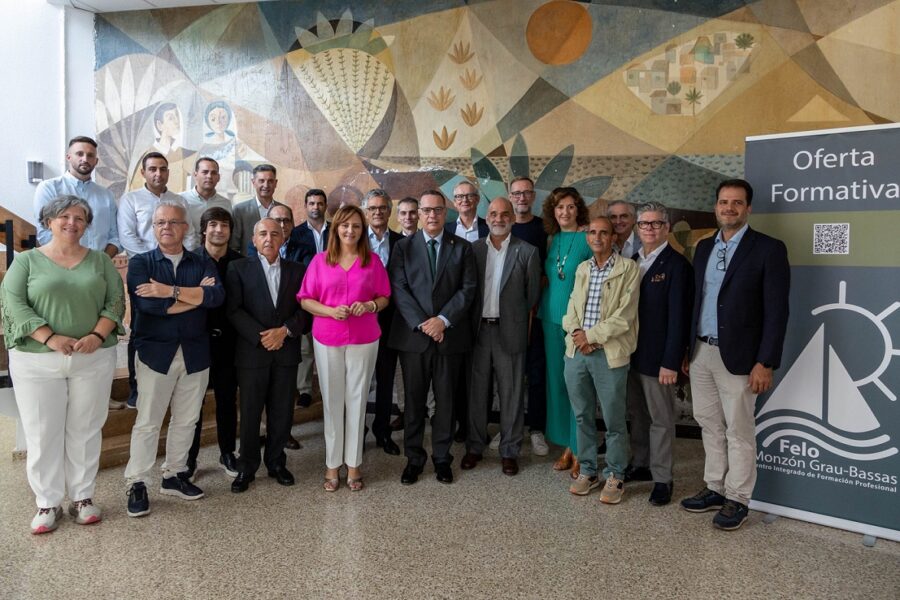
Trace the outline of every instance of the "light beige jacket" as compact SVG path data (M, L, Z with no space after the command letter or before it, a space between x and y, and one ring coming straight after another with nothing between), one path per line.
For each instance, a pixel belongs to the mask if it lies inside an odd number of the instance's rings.
M628 364L637 344L638 330L637 316L640 282L640 269L633 260L618 256L610 274L603 284L600 320L592 327L585 331L588 342L601 345L605 353L610 368L618 368ZM571 334L582 327L590 277L592 258L581 263L577 268L574 286L562 324L563 328L566 332L566 357L574 357L577 350Z

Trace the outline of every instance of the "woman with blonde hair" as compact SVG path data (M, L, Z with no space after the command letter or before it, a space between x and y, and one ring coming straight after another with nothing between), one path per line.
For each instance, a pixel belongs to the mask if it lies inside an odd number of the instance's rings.
M345 463L348 469L347 484L352 491L362 490L363 482L360 470L363 446L365 410L370 382L374 371L381 332L376 314L388 305L390 293L390 286L386 270L379 259L370 251L366 230L366 221L362 210L354 206L344 206L337 211L331 223L327 250L316 255L308 266L301 288L297 295L302 307L313 315L312 333L315 358L323 400L326 449L326 468L324 489L331 493L339 488L339 470Z

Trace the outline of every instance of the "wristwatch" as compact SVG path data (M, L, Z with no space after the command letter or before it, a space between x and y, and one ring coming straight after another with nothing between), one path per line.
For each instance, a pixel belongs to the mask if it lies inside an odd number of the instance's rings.
M179 286L175 285L173 285L172 292L172 298L177 302L180 294L180 290Z

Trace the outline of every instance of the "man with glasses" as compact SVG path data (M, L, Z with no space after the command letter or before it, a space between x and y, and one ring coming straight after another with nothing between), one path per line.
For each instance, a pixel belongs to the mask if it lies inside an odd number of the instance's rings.
M389 347L388 341L394 310L394 303L389 303L387 307L378 313L378 321L381 332L374 375L376 388L375 414L372 427L377 446L383 448L384 452L390 455L400 455L400 448L391 438L390 416L393 403L393 387L398 357L397 351ZM390 197L385 190L376 188L369 191L364 198L362 205L367 217L368 225L368 239L371 250L387 269L390 257L398 242L405 238L388 228L392 205Z
M673 462L672 451L675 435L675 384L689 344L690 313L693 301L693 273L689 262L667 242L670 228L668 211L664 205L652 201L637 209L637 229L642 244L637 253L640 270L640 297L638 311L639 332L636 351L632 354L629 376L636 384L628 386L626 402L631 425L630 432L634 468L649 471L654 484L649 500L652 505L661 506L670 503L673 486Z
M633 258L640 245L640 242L634 230L636 219L635 207L631 204L624 201L618 200L610 203L607 208L607 215L613 225L615 233L614 246L616 252L628 258Z
M690 337L691 347L682 369L691 376L694 416L701 427L706 457L704 475L706 487L693 497L682 500L682 507L691 512L718 511L713 520L715 526L724 530L737 530L748 517L748 505L756 479L756 445L754 413L756 396L771 389L774 371L780 364L787 323L790 270L785 243L749 228L747 221L751 211L753 191L749 183L739 178L719 183L716 194L715 213L719 228L716 236L699 241L695 255L695 294Z
M543 331L542 325L535 308L529 315L529 335L525 371L527 379L527 403L526 422L529 428L532 451L536 456L545 456L550 451L544 436L547 410L546 403L545 372L546 368ZM534 183L529 177L521 176L512 180L509 185L509 195L514 207L515 222L512 226L512 235L528 243L537 248L542 272L547 252L547 236L542 218L535 216L532 210L535 199ZM495 441L499 449L499 433Z
M470 313L477 287L475 262L471 244L444 229L447 208L445 196L439 190L428 190L421 196L419 209L422 232L398 242L389 263L392 297L396 310L389 337L390 346L399 351L406 394L404 438L405 454L409 461L401 476L401 484L413 485L423 471L427 456L423 446L428 388L434 384L435 412L432 421L432 457L438 482L448 484L453 482L451 448L453 437L454 397L458 395L458 373L462 369L465 355L472 347Z
M186 464L196 424L208 383L210 354L206 317L208 309L221 305L224 300L224 291L215 266L209 259L189 251L182 245L188 230L187 211L179 197L177 201L162 200L153 212L152 225L158 244L155 249L135 255L129 262L127 283L134 314L132 335L137 354L136 365L138 383L137 416L131 435L130 458L124 474L128 488L127 514L132 517L143 516L151 512L146 484L156 460L160 430L166 411L171 413L167 432L166 451L160 493L188 500L203 498L203 491L189 481Z

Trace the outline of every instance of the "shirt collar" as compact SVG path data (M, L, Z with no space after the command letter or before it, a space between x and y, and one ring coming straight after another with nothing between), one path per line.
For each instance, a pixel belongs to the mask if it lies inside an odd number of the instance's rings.
M616 252L612 252L610 256L607 260L603 265L597 265L595 257L592 257L591 260L592 269L596 269L601 270L609 266L611 267L615 262L617 256L618 256Z
M268 271L274 269L280 268L280 255L277 255L275 261L270 264L267 258L263 254L259 253L257 255L264 269L264 270Z
M67 170L63 173L63 177L68 179L77 184L87 185L88 184L93 183L92 179L90 178L86 181L81 180L73 175Z
M735 245L739 244L742 238L749 226L749 224L746 224L741 228L726 242L723 241L721 228L717 233L715 240L717 244L720 243L725 243L727 247L727 245Z
M427 234L427 233L424 229L420 229L426 242L431 239L435 239L438 245L442 245L442 240L444 233L443 229L433 238Z
M477 214L473 221L471 227L466 227L461 220L459 216L456 221L457 226L461 226L464 230L468 232L476 230L478 225L478 219Z
M490 251L492 251L496 253L500 253L506 250L509 246L512 235L510 234L502 241L500 249L496 249L493 244L489 237L486 239L486 243Z
M639 256L642 260L646 260L657 257L668 245L668 241L664 241L663 243L648 255L645 256L644 249L642 244L637 251Z
M380 243L386 241L389 235L387 230L384 231L380 240L379 240L375 231L369 225L368 230L368 235L369 239L374 241L376 243Z

